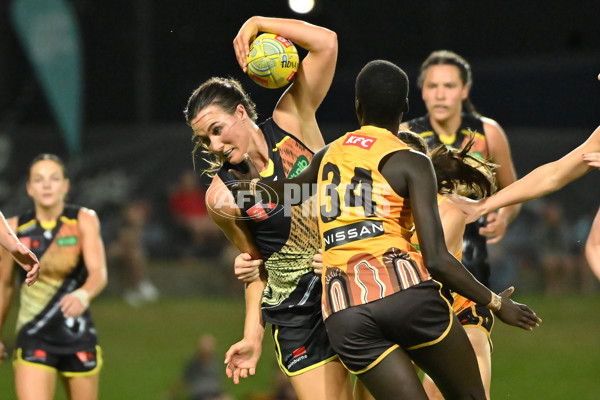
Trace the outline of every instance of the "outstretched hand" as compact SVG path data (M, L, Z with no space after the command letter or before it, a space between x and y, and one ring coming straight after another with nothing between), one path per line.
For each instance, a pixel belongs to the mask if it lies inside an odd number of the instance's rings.
M593 152L591 153L583 154L582 157L587 164L591 167L598 168L600 168L600 152Z
M465 223L471 223L477 220L483 215L482 206L485 199L478 201L470 199L466 197L455 194L449 194L448 196L452 201L457 206L461 209L466 216Z
M245 339L243 339L230 347L225 356L226 371L227 377L233 379L234 384L239 384L240 378L246 378L255 374L257 364L262 350L260 341L255 342Z
M499 242L503 238L505 234L507 229L507 225L505 220L501 218L497 212L493 212L486 216L486 224L479 229L479 234L487 238L486 244L494 244Z
M38 260L34 253L21 243L18 243L15 247L11 252L12 255L16 262L27 272L25 282L29 286L30 286L37 281L38 277L39 277L40 265Z
M504 323L530 331L539 326L542 321L527 305L517 303L510 299L510 297L514 292L514 288L512 286L500 293L502 300L502 305L499 311L493 313Z

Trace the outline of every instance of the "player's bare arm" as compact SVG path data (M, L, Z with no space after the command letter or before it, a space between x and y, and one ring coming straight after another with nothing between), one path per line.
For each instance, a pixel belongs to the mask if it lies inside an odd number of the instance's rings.
M449 253L445 243L444 235L437 205L437 187L433 167L430 161L425 155L410 151L398 151L383 160L380 168L382 173L396 193L411 200L413 215L420 242L421 250L425 264L434 278L438 279L456 292L481 304L490 304L490 308L496 311L500 319L509 324L529 330L538 325L540 321L532 310L526 306L514 303L509 297L513 290L505 291L500 298L475 279L453 255ZM501 304L493 304L495 299Z

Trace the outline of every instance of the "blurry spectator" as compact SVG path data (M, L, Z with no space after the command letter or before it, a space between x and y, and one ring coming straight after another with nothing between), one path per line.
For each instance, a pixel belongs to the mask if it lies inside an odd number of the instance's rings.
M145 302L152 302L157 300L159 294L157 289L150 280L148 274L148 260L142 237L150 209L149 205L141 200L127 204L123 209L121 221L115 240L109 246L108 251L109 263L117 267L121 277L124 298L127 303L135 307L139 306Z
M546 201L541 210L541 219L537 227L536 236L541 266L544 272L545 277L546 293L550 295L557 295L562 294L568 289L572 282L573 278L573 262L569 249L570 240L569 239L567 221L563 216L563 210L559 204L551 201Z
M196 252L189 253L191 249L187 248L183 250L190 255L215 256L219 254L223 243L223 236L219 228L212 220L208 214L205 202L205 193L198 181L195 172L190 170L183 173L177 185L169 196L169 209L177 225L183 228L191 242L186 245L195 247Z
M196 351L190 360L186 363L182 375L167 392L164 397L167 400L181 399L198 400L231 400L230 396L224 393L221 377L224 376L223 367L215 358L216 340L214 336L210 334L204 334L198 338Z

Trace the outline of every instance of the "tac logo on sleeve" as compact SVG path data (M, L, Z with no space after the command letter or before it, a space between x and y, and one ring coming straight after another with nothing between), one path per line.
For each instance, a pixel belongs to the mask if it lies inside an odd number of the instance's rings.
M372 137L362 135L352 134L347 137L343 145L351 145L359 147L367 150L370 149L377 139Z

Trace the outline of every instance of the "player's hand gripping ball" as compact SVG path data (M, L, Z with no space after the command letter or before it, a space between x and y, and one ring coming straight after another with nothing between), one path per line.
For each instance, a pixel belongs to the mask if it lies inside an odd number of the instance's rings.
M293 78L299 66L299 58L297 50L292 42L280 36L269 33L265 33L260 35L252 42L247 60L247 74L258 84L267 88L280 88L288 84Z

